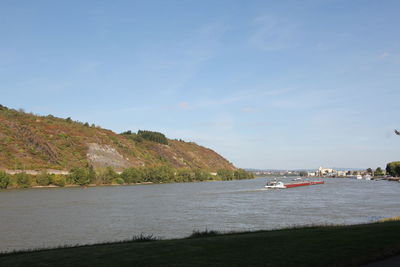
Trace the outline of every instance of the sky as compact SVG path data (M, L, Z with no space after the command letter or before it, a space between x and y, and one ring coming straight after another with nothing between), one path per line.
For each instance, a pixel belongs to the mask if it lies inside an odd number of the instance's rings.
M338 0L264 1L204 1L173 0L147 1L23 1L1 0L0 5L0 104L40 115L51 115L92 123L117 132L142 129L160 131L168 137L194 142L213 149L238 167L268 169L315 169L319 167L368 168L385 167L387 162L400 160L400 137L394 135L393 130L400 127L400 1Z

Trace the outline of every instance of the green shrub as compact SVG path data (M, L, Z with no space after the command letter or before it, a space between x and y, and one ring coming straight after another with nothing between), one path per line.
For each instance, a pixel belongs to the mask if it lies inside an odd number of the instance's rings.
M131 240L131 241L136 242L148 242L160 240L160 238L155 237L151 234L152 235L145 235L142 233L139 235L134 235Z
M139 136L150 141L168 145L168 140L165 136L165 135L159 132L143 130L139 130L137 134Z
M171 167L167 166L160 166L153 168L149 169L148 175L146 178L147 181L152 182L158 183L161 182L169 182L174 180L174 171Z
M18 187L22 188L26 188L31 186L31 176L24 172L22 172L15 175L16 176L16 180Z
M234 171L234 178L237 179L249 179L254 178L254 174L250 172L248 172L242 169L239 169Z
M120 184L121 185L125 183L124 179L120 178L116 178L111 182L114 184Z
M374 173L374 176L383 176L384 175L383 170L379 167L378 166Z
M232 180L234 177L234 172L230 170L223 169L219 169L217 172L217 175L223 180Z
M98 175L98 180L99 178L100 183L105 184L111 184L113 180L119 177L119 175L115 172L113 168L109 166L105 169L101 170L100 171Z
M75 168L70 171L70 176L69 174L70 179L73 183L81 186L89 184L90 180L89 179L88 171L86 169L80 168Z
M66 180L64 175L56 175L53 180L53 184L57 186L64 187L66 184Z
M92 166L91 165L88 169L88 173L87 176L88 174L89 183L95 183L96 181L96 176L97 176L95 171L94 170Z
M142 169L134 168L127 168L120 174L121 178L123 178L126 183L136 183L143 182L144 180L144 171L143 173Z
M10 182L10 177L6 172L2 171L0 171L0 189L6 189Z
M209 179L210 177L210 173L200 169L196 169L194 172L194 179L198 181L205 181Z
M195 230L192 233L188 238L196 238L205 237L221 235L223 233L213 230L207 230L207 229L203 231Z
M195 175L191 170L187 169L180 169L176 171L175 180L177 182L187 182L194 181L195 177Z
M45 186L49 185L52 181L52 176L45 171L42 171L36 178L36 184L40 186Z

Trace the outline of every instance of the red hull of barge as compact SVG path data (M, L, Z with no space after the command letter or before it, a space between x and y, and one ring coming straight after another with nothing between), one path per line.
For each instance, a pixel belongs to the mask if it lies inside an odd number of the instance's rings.
M286 183L284 184L286 188L290 188L295 187L304 186L320 184L324 184L324 181L317 181L313 182L307 182L291 183Z

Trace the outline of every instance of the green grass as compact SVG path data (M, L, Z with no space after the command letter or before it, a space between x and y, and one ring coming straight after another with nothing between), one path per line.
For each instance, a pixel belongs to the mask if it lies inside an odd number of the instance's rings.
M158 240L154 241L154 237L141 235L129 241L95 245L27 252L20 252L0 255L0 266L204 266L208 265L221 266L339 266L360 265L400 253L400 221L389 221L389 222L349 226L318 226L278 230L241 233L220 234L214 231L197 232L189 238L172 240ZM140 242L144 240L153 242Z

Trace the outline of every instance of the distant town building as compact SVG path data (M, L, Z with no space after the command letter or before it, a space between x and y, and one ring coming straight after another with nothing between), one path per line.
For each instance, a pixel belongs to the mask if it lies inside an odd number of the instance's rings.
M320 176L333 175L334 173L338 173L333 169L326 168L320 167L319 166L318 172Z

